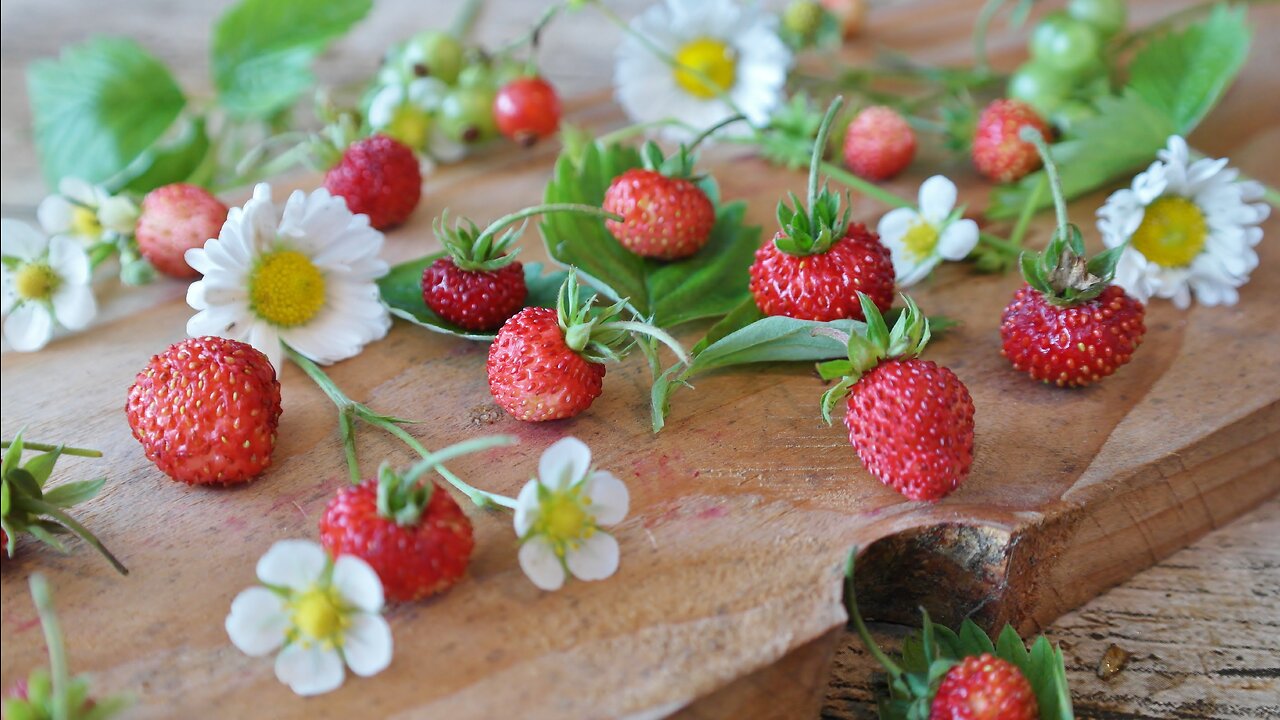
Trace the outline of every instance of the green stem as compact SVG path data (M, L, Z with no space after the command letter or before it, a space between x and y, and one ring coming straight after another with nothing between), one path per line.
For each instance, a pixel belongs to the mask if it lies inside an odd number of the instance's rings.
M471 33L483 4L483 0L464 0L463 4L449 26L449 33L460 41L464 41Z
M972 37L973 41L973 52L976 71L983 73L990 73L990 67L987 50L987 34L990 26L996 14L1003 5L1006 0L987 0L979 12L975 24Z
M686 150L690 152L694 151L702 142L719 130L733 123L746 120L745 116L741 114L735 114L719 122L704 130L690 143L686 146Z
M663 127L679 127L691 133L696 133L697 129L687 123L674 118L663 119L650 121L629 125L600 136L597 141L604 146L618 143L629 138L646 133L649 129Z
M810 216L810 226L816 234L819 225L817 216L816 203L819 185L818 181L820 168L823 164L822 159L826 146L831 127L837 114L843 103L843 97L836 96L831 102L818 129L810 160L807 191L807 206Z
M30 578L29 583L33 599L42 627L50 662L51 692L51 712L52 720L69 720L70 711L68 691L71 680L64 643L59 621L52 603L51 593L47 582L42 574L34 573Z
M127 575L129 571L90 531L61 509L44 501L26 497L13 499L16 505L27 512L47 516L55 520L94 548L108 560L119 573Z
M1021 249L1023 241L1030 222L1039 206L1040 199L1047 184L1046 176L1041 176L1028 194L1009 238L1010 244Z
M529 207L502 217L492 222L481 234L476 241L477 245L487 237L495 235L501 230L517 221L536 215L563 212L610 219L620 222L624 219L620 216L606 211L599 207L584 204L562 203L552 203Z
M467 483L442 465L437 463L432 465L436 472L457 489L465 494L475 504L480 507L494 505L514 509L516 504L513 498L481 490ZM398 438L425 459L431 457L432 453L404 429L378 416L361 418Z
M669 348L686 364L690 363L690 358L688 354L674 337L657 327L646 323L633 321L611 321L605 324L609 329L617 329L635 333L650 337L661 342Z
M504 44L493 53L498 56L506 55L523 45L528 44L536 46L537 40L545 26L553 20L565 6L565 2L558 2L547 8L543 14L527 32Z
M1041 157L1053 197L1058 226L1057 231L1064 239L1069 237L1069 222L1066 203L1057 167L1052 158L1048 147L1041 133L1034 128L1024 125L1019 132L1019 137L1025 141L1032 143Z
M854 578L855 557L857 552L856 548L850 551L846 566L846 595L849 614L862 641L872 656L892 675L896 678L903 674L902 668L885 654L878 646L872 637L861 616L857 605Z
M97 450L33 442L23 441L23 449L32 451L43 452L52 452L59 449L63 456L74 456L94 458L103 457L102 452ZM6 449L10 447L13 442L6 440L0 442L0 449Z
M857 176L832 163L823 162L820 167L825 175L885 204L894 207L915 207L912 202L898 196L890 191Z
M1014 257L1018 256L1021 252L1021 247L990 233L984 232L979 232L979 241L987 246L1001 251Z

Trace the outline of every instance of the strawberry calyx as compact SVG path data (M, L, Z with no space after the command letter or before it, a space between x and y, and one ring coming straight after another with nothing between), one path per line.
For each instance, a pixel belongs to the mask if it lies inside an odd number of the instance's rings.
M910 296L902 295L905 306L891 330L872 299L859 291L858 296L866 321L865 335L854 333L846 334L831 328L814 328L814 334L827 336L847 344L848 358L819 363L816 368L824 380L840 380L822 396L822 415L828 426L832 422L831 411L849 392L862 376L885 360L909 358L919 356L931 338L930 322Z
M705 129L689 143L682 143L672 155L666 156L658 144L650 140L641 147L640 158L644 168L670 178L685 179L696 182L702 176L694 173L694 166L697 160L696 149L701 143L726 126L747 119L742 114L735 114Z
M819 186L819 170L833 121L844 101L838 95L830 105L819 127L812 149L809 172L807 202L803 204L793 192L788 194L790 205L785 201L779 202L777 216L781 232L774 240L778 249L790 255L803 256L825 253L834 243L843 238L850 222L851 208L848 202L843 203L839 194L829 191L825 181Z
M464 484L460 485L452 478L441 471L442 464L459 456L493 448L514 445L519 439L508 435L494 435L457 443L425 455L406 472L401 473L385 461L379 466L377 478L376 507L380 516L393 521L398 525L404 527L417 525L436 490L436 483L424 481L423 476L430 471L441 472L442 476L471 497L474 488Z
M517 227L510 227L516 222L538 214L566 213L611 219L621 221L621 217L597 207L583 204L557 203L533 206L502 217L493 222L482 231L474 222L467 218L461 218L449 229L447 208L433 225L436 236L457 267L465 271L494 271L511 264L521 248L511 249L516 240L522 235L527 223L522 223Z
M1090 258L1086 257L1082 234L1077 226L1069 222L1065 199L1057 169L1042 135L1034 128L1024 125L1019 134L1022 139L1033 144L1041 156L1053 196L1058 226L1043 252L1024 251L1019 259L1022 274L1027 283L1041 293L1049 304L1061 307L1076 305L1093 299L1110 286L1124 245L1109 249Z
M595 307L595 294L583 301L576 275L576 268L570 267L565 280L560 289L556 307L559 325L567 346L589 361L599 363L619 361L636 345L637 335L650 337L668 346L687 365L691 359L678 341L661 329L651 324L637 320L622 319L624 310L635 316L634 310L630 308L629 299L624 298L607 307Z

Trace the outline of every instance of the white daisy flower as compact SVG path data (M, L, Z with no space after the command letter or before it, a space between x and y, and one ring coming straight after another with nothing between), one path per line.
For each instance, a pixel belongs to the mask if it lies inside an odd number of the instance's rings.
M65 178L60 182L58 193L45 198L38 207L37 216L43 229L51 236L64 235L72 236L86 244L91 244L101 241L107 233L128 236L134 233L139 214L137 206L128 197L111 195L104 189L77 178Z
M370 101L367 117L370 127L399 141L416 150L429 150L432 155L445 162L455 162L465 155L466 147L450 139L439 127L434 116L449 89L445 83L433 77L416 78L408 83L395 83L384 85L375 93Z
M655 5L634 19L618 50L615 78L618 100L633 122L648 122L674 118L696 129L709 127L741 111L753 125L765 125L774 109L784 101L784 87L793 56L776 32L776 17L762 12L757 2L744 7L733 0L667 0ZM688 140L697 130L667 126L660 133L673 140ZM654 53L656 47L666 58ZM668 64L672 58L679 67Z
M1099 229L1108 248L1127 245L1118 263L1114 282L1144 303L1151 297L1170 298L1179 309L1189 307L1192 296L1202 305L1235 305L1239 291L1259 261L1254 249L1264 234L1258 225L1269 216L1269 206L1259 201L1265 189L1257 182L1240 180L1238 170L1227 167L1228 160L1203 158L1192 162L1184 138L1171 135L1166 148L1158 152L1156 162L1134 178L1131 187L1114 192L1097 212Z
M541 455L538 477L528 482L517 496L514 512L514 528L521 541L518 557L521 568L533 583L542 590L553 591L561 588L568 572L582 581L602 580L615 574L619 563L619 547L615 538L600 528L620 523L628 512L629 494L625 484L609 472L590 469L591 453L585 443L569 436L554 443Z
M320 544L305 540L279 540L258 560L256 574L262 585L243 590L233 601L224 626L233 644L245 654L260 658L282 647L275 660L276 677L301 696L324 694L339 687L345 679L344 663L357 675L368 677L382 671L391 663L393 644L390 626L381 616L384 603L383 587L377 574L363 559L345 554L332 561Z
M384 337L391 323L375 281L388 272L388 265L378 257L384 235L370 227L367 216L351 214L344 201L321 189L306 193L295 190L281 210L272 201L271 186L259 183L245 207L232 209L219 235L200 248L187 250L185 260L205 277L189 286L187 302L199 312L188 321L187 330L191 336L218 335L247 342L268 356L279 371L285 344L318 363L332 363L357 355L366 344Z
M43 348L51 338L55 323L71 331L86 328L98 310L91 288L91 265L83 245L67 235L47 238L25 223L3 218L0 222L0 278L4 337L17 351L34 351Z
M927 179L920 187L917 208L897 208L884 215L878 223L877 230L881 240L891 251L897 284L901 287L908 287L922 280L943 260L962 261L973 249L979 241L979 230L975 220L959 218L963 209L956 210L957 189L955 184L944 176L936 175Z

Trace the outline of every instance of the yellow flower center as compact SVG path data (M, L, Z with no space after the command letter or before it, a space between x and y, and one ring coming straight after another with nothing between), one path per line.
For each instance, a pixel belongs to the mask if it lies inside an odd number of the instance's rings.
M40 262L25 264L17 270L14 280L14 288L19 298L23 300L34 300L41 301L50 300L61 280L48 264Z
M705 99L713 98L733 87L736 79L736 51L720 40L708 38L699 38L683 45L676 54L675 58L679 66L675 71L675 80L684 90L697 97Z
M1132 237L1132 245L1149 260L1163 267L1183 267L1189 265L1204 248L1207 235L1207 225L1204 215L1194 202L1179 196L1166 196L1157 199L1145 209L1143 221Z
M337 593L333 588L314 587L298 597L292 602L293 624L302 637L298 639L323 644L330 647L341 646L342 634L349 623Z
M95 211L89 208L77 205L73 207L71 219L71 229L73 234L79 237L89 239L96 239L101 236L103 229Z
M918 261L924 260L931 255L936 247L939 237L939 233L933 225L923 221L916 221L909 228L902 239L903 244L909 253Z
M559 556L563 557L567 550L577 546L581 541L592 536L596 530L594 519L586 510L590 498L579 497L579 489L575 487L564 491L553 492L549 497L541 502L541 513L536 529L537 534L545 536Z
M275 325L282 327L293 327L305 324L317 315L324 303L326 283L323 275L307 256L300 252L291 250L279 250L263 255L250 275L249 282L251 308L260 317Z
M418 149L426 147L431 124L431 115L409 104L405 104L396 109L390 121L383 131L387 135L414 149Z

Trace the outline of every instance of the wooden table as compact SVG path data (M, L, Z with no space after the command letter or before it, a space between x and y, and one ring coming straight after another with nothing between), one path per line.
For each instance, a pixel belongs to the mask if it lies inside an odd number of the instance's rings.
M622 642L613 652L633 641L646 659L672 657L652 654L662 641L652 633L672 632L673 642L681 642L680 628L660 620L692 611L689 622L709 623L700 638L710 645L677 677L662 665L619 672L606 680L609 688L634 694L611 697L599 707L639 710L650 716L677 709L694 695L707 695L684 710L690 717L763 716L791 717L818 706L829 658L842 639L837 632L820 632L838 622L838 605L830 584L823 585L817 604L803 598L815 591L781 585L771 587L779 604L725 606L728 615L757 612L761 626L783 620L789 603L800 601L813 614L804 621L799 635L742 634L745 626L721 623L693 602L682 612L670 596L648 608L626 595L626 573L653 571L671 544L692 535L717 546L735 535L729 529L696 529L682 519L683 510L708 512L707 518L721 517L723 495L694 499L696 507L682 509L663 500L686 490L679 486L655 486L663 477L697 471L698 459L668 469L669 456L637 426L618 433L599 424L602 418L622 418L636 424L643 419L643 375L634 366L611 376L612 388L593 412L597 420L574 425L572 432L600 440L596 451L604 459L624 460L611 449L638 442L651 454L653 466L636 466L638 518L624 544L624 573L601 586L579 586L553 597L540 597L523 584L502 541L509 532L503 519L484 516L477 520L482 545L472 569L473 582L440 601L394 611L398 645L466 654L465 645L491 631L515 632L520 624L438 627L444 617L466 624L466 613L459 615L459 603L479 601L492 608L528 608L529 613L552 611L550 617L579 624L559 632L577 640L562 646L554 629L541 628L515 652L539 660L522 665L498 656L488 659L493 668L508 668L492 682L469 686L466 677L435 678L456 692L441 698L431 686L421 691L434 698L418 712L474 711L503 695L504 685L518 689L563 651L565 658L604 658L573 644L599 635L589 625L605 622L604 636ZM984 620L1016 619L1026 625L1043 624L1147 564L1275 491L1278 479L1274 443L1279 427L1276 401L1267 394L1275 389L1275 342L1264 337L1259 363L1244 381L1260 384L1246 413L1232 416L1230 407L1209 408L1211 417L1238 419L1208 427L1191 425L1170 429L1176 438L1201 438L1207 430L1225 429L1204 442L1195 441L1195 453L1162 455L1157 441L1156 454L1144 460L1113 449L1101 466L1093 469L1097 481L1073 487L1076 501L1084 496L1097 532L1076 532L1055 558L1058 575L1018 575L1018 568L998 567L992 570L1021 583L1030 578L1044 584L1037 593L1005 592L987 607ZM229 512L237 500L224 494L182 495L147 465L114 414L87 413L83 430L102 444L112 459L111 482L127 480L135 489L112 494L86 510L86 518L109 540L128 536L129 556L140 564L130 582L142 582L162 592L166 581L170 600L185 597L209 569L188 575L181 566L156 573L157 565L193 552L205 539L225 534L241 547L224 572L246 583L253 555L276 537L310 535L315 513L337 481L330 412L322 397L307 387L297 372L285 375L287 436L281 441L279 478L274 486L254 485L254 492L273 493L271 518L251 518L247 527L237 526ZM404 655L388 674L364 685L354 685L316 705L291 703L261 665L239 658L219 634L220 615L191 622L189 635L178 634L174 610L129 618L124 625L100 626L109 619L122 620L127 604L109 593L115 580L101 571L92 557L61 558L37 550L24 544L25 557L4 570L5 632L21 624L29 629L29 613L15 614L9 608L23 596L23 578L38 565L47 569L56 585L72 587L62 603L77 608L66 613L68 631L83 638L80 652L103 683L160 697L187 687L191 712L198 714L202 699L212 702L221 687L241 696L217 699L227 711L260 708L261 697L280 704L279 713L319 716L368 699L361 690L406 686ZM29 215L42 195L30 150L24 96L19 92L21 67L29 58L51 55L59 46L107 28L137 37L183 70L179 73L186 87L203 87L205 38L209 21L219 9L191 2L169 9L163 32L156 30L157 16L150 12L114 12L104 20L90 9L76 12L78 3L13 3L3 5L3 82L8 91L3 96L3 203L6 215ZM167 342L179 338L186 311L175 301L183 290L174 284L161 284L129 297L108 288L102 329L53 345L38 361L73 376L66 389L54 387L35 395L29 388L12 389L12 379L31 377L36 360L5 355L4 432L11 433L18 423L15 411L50 397L48 405L34 412L36 428L49 433L73 400L88 407L109 407L120 394L130 372L143 362L160 336ZM478 350L402 327L364 359L362 369L352 362L335 369L334 377L351 392L390 412L435 418L444 430L431 436L434 441L476 429L465 420L486 423L491 405L473 376ZM921 510L903 507L899 500L862 481L847 488L822 482L861 473L847 455L820 465L731 470L748 489L730 509L742 512L756 502L751 493L763 486L765 472L780 473L795 483L807 483L813 497L809 508L828 514L819 522L827 539L809 539L794 533L800 528L812 528L812 517L800 523L781 516L773 529L791 533L774 556L756 554L755 562L797 562L834 582L832 561L850 541L867 542L890 531L895 515L908 528ZM446 172L428 182L428 198L413 227L392 237L387 252L397 259L423 253L433 242L422 233L428 219L446 204L482 219L536 199L554 150L545 147L528 154L493 155ZM1277 41L1262 34L1241 83L1195 139L1199 147L1212 154L1233 154L1246 170L1274 183L1276 178L1272 162L1280 143L1275 117L1257 111L1256 98L1276 96L1276 80L1267 71L1277 60ZM600 90L608 75L593 69L608 66L607 58L617 36L600 30L598 19L579 14L554 27L547 35L543 61L545 71L568 94L580 98L571 103L571 119L597 127L618 123L619 117ZM897 49L921 48L925 59L940 62L963 62L968 44L956 36L977 3L954 1L921 12L922 3L901 3L874 13L868 36ZM323 63L319 75L334 83L362 78L387 38L400 38L402 28L422 25L417 4L385 4ZM1154 310L1153 339L1143 351L1166 360L1179 355L1179 343L1196 343L1196 325L1166 308ZM771 427L742 426L752 433L790 432L785 444L792 449L836 446L838 431L819 431L799 419L809 406L796 404ZM720 174L730 196L752 198L751 220L763 224L770 222L770 203L759 200L800 179L779 174L755 183L748 172L730 178ZM974 518L986 503L1008 506L1009 492L974 481L972 489L937 507L934 518ZM1022 388L1013 380L997 373L999 364L984 360L964 371L963 342L985 338L981 327L939 344L939 353L963 374ZM513 34L540 11L524 3L494 3L478 34L493 41ZM405 392L424 381L413 365L431 368L449 380L439 402L454 409L441 415L419 407ZM30 633L5 643L3 673L6 684L40 655ZM724 409L702 394L676 400L684 427L667 430L707 435L708 425L692 418ZM147 631L157 633L157 651L134 657L129 663L112 663L111 641ZM1153 391L1163 400L1177 402L1179 397L1153 388L1166 367L1151 371L1129 370L1129 384L1119 376L1108 387L1129 387L1138 401ZM840 530L839 517L851 507L884 508L890 525L868 530ZM102 348L101 365L112 368L109 384L102 387L85 386L76 353ZM527 464L548 440L567 430L515 428L503 420L495 429L519 431L530 445L522 450L521 462ZM169 526L154 522L123 523L117 520L121 504L128 500L156 502L148 517L169 516ZM1119 500L1107 484L1108 468L1129 471L1146 467L1149 473L1135 475L1135 490ZM1003 34L992 43L998 61L1008 67L1020 57L1023 37ZM1263 267L1250 291L1256 298L1269 298L1276 290L1276 274L1266 269L1273 254L1264 249ZM207 616L225 612L226 602L239 587L219 587L197 604ZM790 392L812 392L811 384L790 371L766 376L788 387L772 396L785 401ZM1027 512L1041 513L1040 507L1015 510L1008 514L997 514L996 546L1002 528L1023 528ZM933 302L945 302L961 275L953 272L923 294ZM1171 11L1173 3L1133 3L1135 23ZM1250 317L1235 309L1217 314L1239 333L1255 326ZM556 714L549 697L508 695L528 703L532 714ZM107 347L101 344L114 333L127 338L131 332L151 338L146 349L128 347L128 340ZM631 619L611 620L599 602L612 597ZM374 438L366 441L366 456L399 452L393 446ZM739 156L720 154L717 167L761 167ZM1228 451L1240 459L1215 473L1206 461ZM906 532L903 544L886 546L889 552L909 552L920 540ZM663 534L661 527L671 510L683 534ZM1098 196L1076 204L1072 210L1082 219L1097 204ZM501 474L494 488L511 493L519 479ZM626 627L636 619L647 629L645 639L627 635ZM913 175L894 184L894 190L909 194L919 177ZM975 540L976 536L961 534L946 539L956 548ZM1262 26L1276 19L1275 7L1258 11ZM991 289L983 304L999 307L1001 290ZM860 219L874 219L874 206L859 204ZM468 190L482 184L491 190L483 201ZM733 683L732 678L781 658L778 662ZM459 469L483 474L484 464L461 464ZM644 588L661 600L665 589L661 583ZM851 57L866 56L870 49L865 45L848 50ZM1261 510L1274 527L1275 502ZM1274 604L1257 601L1258 615L1274 610ZM193 502L211 513L204 517L189 511ZM980 197L981 189L966 184L965 196ZM572 610L582 604L597 611L581 616ZM560 705L562 712L582 712L583 705ZM85 463L67 463L73 471L90 471ZM838 700L828 700L828 710L842 713ZM1171 512L1143 513L1144 508L1167 507ZM652 551L637 547L648 533ZM1093 563L1104 549L1109 559L1105 564ZM1095 705L1105 709L1110 701L1104 693ZM1233 707L1233 699L1225 698L1213 707ZM805 557L794 554L806 546L816 555ZM1256 626L1246 621L1252 631L1264 632L1265 620ZM627 2L624 15L644 4ZM731 379L720 378L719 388L733 387ZM949 171L971 180L961 166ZM314 184L314 178L296 178L297 184ZM1263 655L1257 667L1275 666ZM1268 235L1275 237L1277 222L1268 224ZM103 631L100 637L93 636L95 619ZM167 301L138 313L136 307ZM1087 441L1101 448L1105 436ZM680 574L671 574L671 586L681 582ZM865 680L865 670L846 671ZM1129 529L1111 538L1112 527ZM407 708L401 696L391 707ZM1062 517L1050 508L1043 518ZM1077 582L1079 570L1088 570L1083 582ZM1189 710L1209 716L1217 710ZM144 715L155 716L159 708L153 707ZM720 572L709 565L703 572ZM1189 663L1182 672L1196 671ZM1200 614L1216 618L1209 609Z

